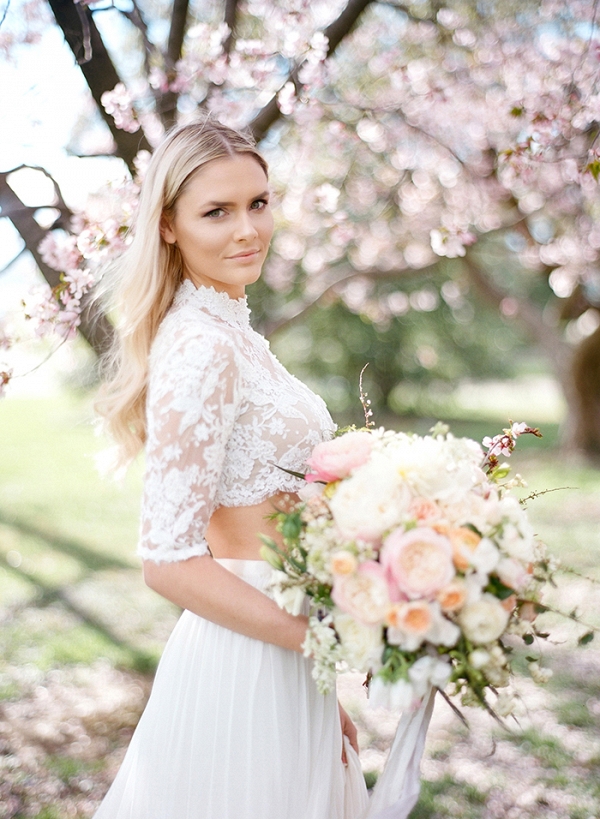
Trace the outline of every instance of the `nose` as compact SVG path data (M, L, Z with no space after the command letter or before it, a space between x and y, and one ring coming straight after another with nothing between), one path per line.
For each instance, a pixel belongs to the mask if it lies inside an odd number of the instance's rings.
M254 238L258 236L258 232L252 220L252 216L249 212L245 211L240 213L236 221L234 235L234 241L243 241Z

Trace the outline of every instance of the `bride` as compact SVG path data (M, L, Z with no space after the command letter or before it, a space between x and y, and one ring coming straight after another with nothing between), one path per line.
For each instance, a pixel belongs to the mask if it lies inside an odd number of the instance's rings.
M308 618L283 612L268 594L269 566L259 558L259 532L280 538L267 516L276 508L296 500L301 481L279 468L300 471L314 446L334 433L334 425L321 399L288 373L270 352L266 341L251 328L244 289L259 278L273 230L266 162L247 137L216 122L208 121L175 128L154 153L143 186L131 245L120 260L116 274L114 310L118 316L118 342L99 408L126 461L145 446L146 466L139 549L147 585L184 610L168 642L158 668L151 696L115 780L94 819L355 819L366 806L367 795L357 758L356 729L333 695L318 694L311 676L311 662L301 654Z

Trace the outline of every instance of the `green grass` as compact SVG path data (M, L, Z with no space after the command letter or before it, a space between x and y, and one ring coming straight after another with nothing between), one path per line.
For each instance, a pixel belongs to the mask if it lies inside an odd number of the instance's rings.
M50 399L8 399L0 402L0 703L16 704L54 672L104 664L127 671L127 678L135 681L133 672L151 673L178 611L144 586L134 553L137 536L142 464L137 464L122 485L99 478L93 459L104 443L94 435L90 399L66 394ZM513 469L523 474L530 484L523 494L566 486L570 488L542 495L527 505L537 533L566 565L600 580L600 472L563 459L554 447L557 428L545 424L543 441L522 438L512 461ZM572 750L550 732L530 729L507 740L526 764L539 765L539 780L548 791L556 788L568 796L569 809L559 819L589 819L600 802L600 755L574 765ZM430 754L442 775L424 783L411 819L488 819L489 793L442 770L451 763L455 743L469 743L457 724L451 737ZM556 721L581 738L581 745L598 736L600 687L597 666L553 661L553 646L549 646L549 662L556 672L547 688ZM99 751L95 759L65 748L48 750L40 776L65 783L75 806L78 776L100 780L109 767ZM580 579L572 593L568 574L562 577L554 594L558 603L566 608L576 604L588 621L600 625L596 587ZM496 433L507 421L490 422L452 422L453 433L477 438ZM34 806L33 800L15 819L62 819L65 814L59 805ZM395 426L425 433L433 419L396 419ZM110 748L126 743L134 716L129 715L121 735L116 727L110 738ZM592 658L597 649L594 643L567 656ZM542 803L523 815L528 819L545 813ZM376 775L368 772L364 777L371 786Z

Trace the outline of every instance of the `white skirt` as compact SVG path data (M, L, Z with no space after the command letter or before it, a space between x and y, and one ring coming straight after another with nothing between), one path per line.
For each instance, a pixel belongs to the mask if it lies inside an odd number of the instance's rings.
M317 692L311 673L311 662L297 653L239 634L184 610L171 635L157 669L152 692L116 778L93 819L358 819L368 800L357 756L346 742L349 765L345 768L341 762L342 740L336 694L324 696ZM258 589L265 591L272 569L263 561L223 559L218 562Z

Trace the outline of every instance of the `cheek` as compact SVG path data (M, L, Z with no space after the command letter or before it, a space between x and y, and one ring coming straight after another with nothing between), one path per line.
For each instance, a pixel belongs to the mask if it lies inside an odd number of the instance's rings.
M264 217L264 221L261 225L260 230L262 236L264 240L268 242L271 238L274 231L274 219L272 213L269 211Z

